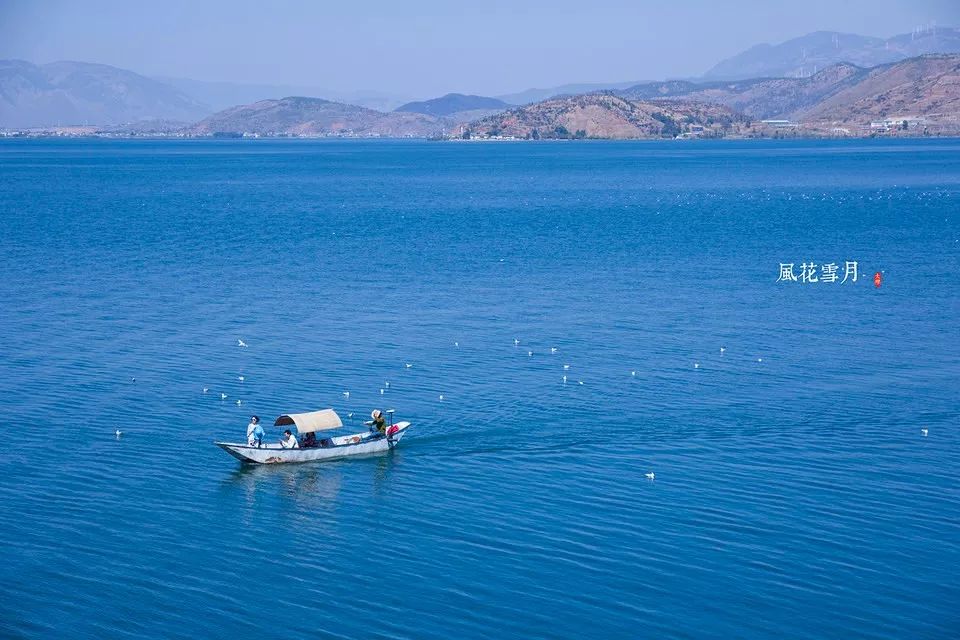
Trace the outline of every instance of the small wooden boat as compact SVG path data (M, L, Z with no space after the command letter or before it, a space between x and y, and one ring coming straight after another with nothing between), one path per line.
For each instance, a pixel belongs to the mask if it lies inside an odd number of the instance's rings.
M398 444L410 426L409 422L404 421L390 424L384 434L376 432L363 432L334 437L317 439L316 432L342 428L342 421L333 409L305 413L280 415L275 422L275 426L295 426L299 435L309 437L299 439L302 445L298 448L285 448L279 443L261 444L260 446L236 443L216 442L214 443L234 457L246 463L270 464L279 463L298 463L333 460L356 455L374 454L392 449Z

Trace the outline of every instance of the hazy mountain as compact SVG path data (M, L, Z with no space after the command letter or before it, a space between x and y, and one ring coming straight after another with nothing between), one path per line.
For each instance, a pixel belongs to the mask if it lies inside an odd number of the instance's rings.
M405 97L371 90L363 90L344 92L319 87L302 85L283 85L203 81L183 78L167 77L156 77L157 80L174 87L200 102L210 105L213 111L219 111L232 106L293 95L316 97L388 112L409 100Z
M277 100L266 100L230 108L214 114L186 130L193 135L206 135L221 132L242 132L269 135L390 137L424 137L438 135L444 128L444 123L430 116L414 113L384 113L362 107L315 98L299 97L288 97Z
M871 67L929 53L960 53L960 29L940 28L923 30L886 39L826 31L814 32L777 45L761 44L720 62L704 74L703 78L709 80L758 78L763 77L798 77L811 75L828 66L844 61L862 67Z
M20 60L0 60L0 127L19 128L82 124L109 125L146 120L193 121L211 112L208 107L172 87L133 72L105 65L76 62L58 62L39 66Z
M532 88L521 92L496 96L502 101L512 105L521 105L530 104L558 96L583 94L609 90L623 89L638 84L637 80L630 82L594 83L583 83L567 84L549 88Z
M410 102L395 109L395 111L420 113L439 117L450 116L457 113L472 111L494 111L508 109L510 105L496 98L450 93L441 97L419 102Z
M666 101L652 102L632 100L609 94L588 94L556 98L517 108L471 123L469 129L472 135L487 136L509 136L540 139L580 137L622 139L673 137L694 127L703 127L705 135L720 136L739 131L747 120L724 106L694 102Z
M682 82L645 83L617 93L629 99L645 99L658 98L691 100L720 104L757 119L786 118L797 120L833 120L847 122L867 122L878 117L892 115L960 114L960 54L922 56L868 69L845 63L832 65L809 77L799 78L768 78L734 81L700 83Z

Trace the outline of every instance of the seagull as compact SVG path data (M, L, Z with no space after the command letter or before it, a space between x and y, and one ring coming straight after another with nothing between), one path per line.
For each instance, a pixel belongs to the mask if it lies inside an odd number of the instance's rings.
M700 366L698 362L695 362L694 364L694 368L698 369Z
M720 352L722 355L725 351L726 350L725 347L721 346L720 348Z
M562 378L564 384L568 383L567 382L567 377L565 374Z
M203 392L204 394L208 393L209 389L208 387L203 387Z
M122 431L118 429L115 432L115 436L118 440L122 435Z
M924 437L928 436L928 430L927 428L923 428L922 427L921 432Z
M455 347L458 348L460 347L459 342L455 341L454 344Z
M390 385L389 381L385 381L386 382L384 384L387 389L388 387L389 389Z
M350 393L349 391L346 391L342 392L342 394L345 398L349 398L350 397Z
M228 398L227 394L223 393L221 393L220 398L221 396L221 400L224 400Z
M528 356L532 356L533 354L533 352L532 351L528 351Z
M550 351L552 354L557 352L559 350L555 347L551 347L550 350Z
M758 363L762 363L763 359L762 358L758 358L757 361Z
M131 382L135 382L136 380L136 378L135 377L131 377Z
M405 368L407 368L408 369L413 367L413 364L411 363L405 363Z
M353 412L351 412L347 414L347 417L350 419L352 419L353 415L354 415Z
M519 339L514 339L514 345L517 346L520 344L520 343Z
M236 402L236 405L239 406L242 404L242 400L238 399Z
M238 346L241 347L245 347L249 346L241 339L238 339Z
M382 396L384 394L384 390L385 389L381 388L380 387L379 392Z
M442 394L440 395L439 396L439 400L442 401L443 401L444 397Z
M582 380L578 380L578 383L579 385L583 385L584 383Z
M650 480L654 480L655 478L655 474L654 472L650 472L645 474L645 477L649 479Z
M631 376L636 376L636 372L637 371L633 370L629 373L631 373Z
M569 370L570 366L569 364L564 364L563 367L564 370Z
M244 376L238 376L238 378L237 378L240 383L244 382L245 378Z

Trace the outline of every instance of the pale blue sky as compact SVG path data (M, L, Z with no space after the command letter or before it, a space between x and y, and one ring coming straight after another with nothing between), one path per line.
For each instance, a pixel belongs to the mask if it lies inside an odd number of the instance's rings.
M721 59L760 42L779 42L814 30L834 30L887 37L933 21L942 26L960 25L960 0L808 0L789 2L750 0L723 2L688 0L631 1L623 0L483 0L468 3L436 0L336 2L250 2L219 0L117 1L0 0L0 58L20 58L40 63L66 59L106 63L151 75L167 75L212 80L320 86L340 90L372 89L425 97L453 91L494 94L574 82L639 80L698 75Z

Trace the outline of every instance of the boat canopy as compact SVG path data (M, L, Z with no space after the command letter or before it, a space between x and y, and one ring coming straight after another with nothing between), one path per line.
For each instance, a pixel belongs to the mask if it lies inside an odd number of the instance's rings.
M340 418L336 412L332 409L326 409L312 412L295 414L285 414L278 417L273 425L278 426L282 426L295 425L299 434L309 433L324 430L335 429L343 426Z

